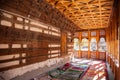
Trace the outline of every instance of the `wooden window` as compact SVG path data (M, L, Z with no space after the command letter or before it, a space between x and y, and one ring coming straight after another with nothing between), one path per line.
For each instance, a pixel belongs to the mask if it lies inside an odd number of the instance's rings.
M89 42L87 38L83 38L81 44L81 51L88 51L88 46Z
M91 36L96 36L96 31L92 31L91 34Z
M98 44L98 51L101 52L106 52L106 42L104 37L101 37Z
M87 37L88 36L88 32L82 32L82 37Z
M90 45L90 51L96 51L97 49L97 43L96 38L91 38Z
M105 35L105 30L100 30L100 36Z
M74 50L79 50L79 45L80 47L79 40L78 38L74 38Z

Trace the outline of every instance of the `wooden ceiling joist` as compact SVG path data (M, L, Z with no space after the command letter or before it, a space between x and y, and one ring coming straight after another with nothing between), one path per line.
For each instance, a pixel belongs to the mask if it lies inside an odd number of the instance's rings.
M62 13L69 19L76 24L79 28L84 29L89 29L100 28L104 28L108 27L109 19L109 17L111 13L113 2L113 0L46 0L47 2L56 8Z

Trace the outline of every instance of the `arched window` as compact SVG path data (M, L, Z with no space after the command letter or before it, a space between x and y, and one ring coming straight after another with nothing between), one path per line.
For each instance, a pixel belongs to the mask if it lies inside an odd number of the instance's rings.
M98 45L98 51L101 52L106 52L106 42L104 37L101 37L99 42Z
M74 50L79 50L79 39L78 38L74 38Z
M87 38L83 38L81 44L81 50L84 51L88 51L88 42L89 42Z
M90 42L90 51L96 51L97 49L97 43L96 38L92 38Z

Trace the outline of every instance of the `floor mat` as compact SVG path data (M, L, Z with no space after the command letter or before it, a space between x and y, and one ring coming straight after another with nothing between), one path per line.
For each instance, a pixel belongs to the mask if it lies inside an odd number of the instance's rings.
M107 74L107 70L105 69L107 69L106 65L104 61L95 60L93 61L92 62L89 68L84 75L84 76L81 77L80 80L109 80L107 76L109 76Z
M91 59L93 60L82 59L79 59L75 60L76 61L70 63L66 63L66 64L60 67L55 69L48 72L48 76L51 76L49 77L51 78L47 79L46 80L49 80L49 79L52 80L109 80L108 78L107 67L105 62L100 60L95 60ZM46 78L49 78L45 76L43 76ZM41 78L44 80L45 79Z

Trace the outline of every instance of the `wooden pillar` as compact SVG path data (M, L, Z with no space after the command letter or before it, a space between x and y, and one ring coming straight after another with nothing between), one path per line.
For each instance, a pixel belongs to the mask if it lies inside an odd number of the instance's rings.
M99 55L98 48L99 39L100 33L99 35L99 31L98 29L96 33L97 39L97 47L96 54L96 58L99 59Z
M78 36L79 40L79 45L80 45L78 53L79 53L79 58L83 57L82 56L81 51L81 44L80 46L81 40L81 32L79 32L79 38Z
M67 36L66 32L63 32L62 30L61 35L61 56L65 56L67 53Z
M118 45L119 49L118 47L119 60L119 67L117 71L117 80L119 80L120 78L120 7L119 3L120 5L120 0L118 0L118 23L119 21L118 26L118 37L119 45L118 43L119 47Z
M90 35L90 31L88 31L88 41L89 39L88 46L88 58L91 58L90 49L90 39L91 39Z

